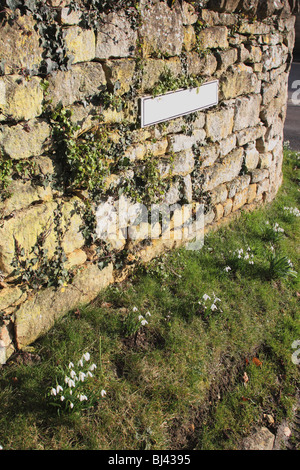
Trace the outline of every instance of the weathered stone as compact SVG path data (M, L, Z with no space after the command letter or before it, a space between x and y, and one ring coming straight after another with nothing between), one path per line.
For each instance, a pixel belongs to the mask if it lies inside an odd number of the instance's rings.
M272 160L272 153L262 153L264 154L259 154L259 166L261 169L268 168L271 166Z
M260 22L254 22L252 23L244 22L240 25L239 29L239 33L254 36L256 35L269 34L269 33L271 29L270 25Z
M36 77L32 77L28 80L19 75L12 75L8 76L0 77L0 122L10 118L17 121L24 120L29 120L38 116L42 113L43 93L42 89L40 85L41 79Z
M73 57L73 63L86 62L95 59L95 51L96 45L95 34L93 30L86 29L84 30L77 26L71 26L65 30L65 42L68 54Z
M81 19L82 13L79 11L73 11L68 8L69 7L63 7L58 13L58 19L61 24L66 25L78 25Z
M222 184L215 188L210 192L211 200L211 204L214 205L221 203L222 204L226 202L228 194L227 188L225 184Z
M193 5L184 1L182 4L182 20L184 25L191 25L197 22L198 18L198 15Z
M204 167L211 166L217 159L219 157L220 151L219 145L207 145L205 146L201 146L200 149L200 156L201 166Z
M81 304L86 304L95 298L103 288L107 287L113 280L113 268L112 263L101 271L96 265L90 264L77 273L71 285L57 291L53 288L48 288L38 293L35 297L28 300L17 310L15 325L17 347L21 349L30 344L36 339L50 330L57 319Z
M219 185L230 181L237 177L241 171L243 159L243 149L237 149L232 152L227 156L223 159L221 163L217 163L210 167L204 169L203 172L205 180L203 186L203 191L209 191Z
M220 156L223 157L225 156L233 150L236 146L236 135L234 134L232 134L225 139L220 141Z
M69 201L64 203L62 210L62 215L60 223L64 232L62 239L62 246L66 254L68 254L80 248L84 245L85 241L81 229L84 223L80 214L78 207L83 205L82 201L79 198L75 197Z
M53 220L53 213L57 206L55 202L47 202L41 205L35 205L19 213L14 217L4 221L0 229L0 237L1 241L0 252L0 270L9 275L14 269L11 264L15 255L15 239L17 240L19 247L24 249L26 258L32 256L31 251L36 243L38 238L44 231L49 229ZM50 228L48 235L45 239L44 248L48 250L48 257L53 256L56 244L56 236L54 230Z
M205 127L208 138L215 142L221 139L224 139L232 133L234 121L234 108L224 108L217 111L210 112L207 116L206 127Z
M54 108L60 103L64 106L68 106L78 101L85 100L90 97L99 94L101 87L106 86L106 78L101 64L92 62L90 63L86 63L73 65L71 69L67 71L55 71L49 78L48 96L51 100L51 104Z
M173 57L167 60L148 58L144 60L143 65L143 72L141 82L141 87L142 91L147 92L151 92L153 88L159 81L162 74L166 70L170 70L173 76L176 77L182 74L182 68L181 64L180 59L176 57Z
M234 131L239 131L245 128L251 127L255 127L260 121L259 114L260 116L260 111L261 95L251 95L247 97L237 98L235 106Z
M261 138L265 134L266 130L265 126L260 125L255 127L251 128L244 129L237 133L237 146L241 146L245 145L250 142Z
M216 72L218 63L216 57L211 53L207 54L203 57L199 56L199 54L195 52L188 52L187 55L187 66L188 72L192 75L201 75L209 77L213 75Z
M247 203L248 197L248 188L245 188L245 189L238 193L236 193L233 199L233 202L232 211L234 211L238 210Z
M220 81L220 92L221 98L226 99L230 99L244 94L255 93L258 81L256 76L253 72L252 68L243 64L239 64L237 65L233 65L229 67L228 71L225 75Z
M182 12L179 3L176 3L173 8L169 8L167 4L168 3L156 1L151 4L145 1L141 8L141 12L142 24L139 32L142 44L143 52L145 56L157 53L168 56L180 55L184 37L184 29L182 19Z
M1 25L0 48L0 62L3 66L3 70L5 74L12 74L17 73L21 70L33 71L37 71L42 61L42 54L43 50L40 44L40 37L35 28L35 22L31 16L19 16L12 22L9 21Z
M259 153L254 142L252 142L247 145L245 149L245 163L247 170L251 170L255 169L258 165L259 159Z
M49 124L42 120L35 119L28 122L26 126L20 124L10 127L4 126L2 133L0 129L0 147L5 154L14 160L26 159L33 156L39 156L44 152L46 141L50 136L51 130Z
M233 204L232 199L229 199L225 202L224 207L224 217L225 217L231 213L232 209Z
M216 221L222 218L224 213L224 208L222 204L217 204L214 208L215 215L215 219Z
M242 175L231 181L227 184L228 194L228 198L232 198L237 194L235 193L241 192L245 189L247 189L250 183L251 179L252 178L248 175Z
M218 62L218 70L220 74L227 70L228 67L232 65L237 61L238 57L238 51L235 47L230 49L224 50L223 51L219 51L216 53L216 57Z
M103 23L97 34L95 57L98 59L121 58L129 57L134 55L136 47L137 36L137 32L132 29L129 21L124 12L120 12L116 13L112 13L103 16Z
M176 154L172 162L170 170L171 171L173 175L178 175L185 176L192 172L194 168L194 158L193 153L191 149L187 149L189 150L182 151Z
M269 176L269 173L267 169L256 169L251 172L251 182L253 183L257 183L263 180Z
M228 29L224 26L217 26L205 28L201 30L197 37L199 45L203 50L207 49L228 48Z
M52 190L50 185L46 186L33 186L30 181L14 180L7 188L9 195L5 200L0 202L0 210L1 214L5 217L14 212L25 208L29 206L34 202L49 201L52 197Z
M12 287L2 288L0 291L0 311L4 310L9 307L13 305L23 294L22 290L19 287L15 286L17 287Z
M190 51L195 47L196 43L196 36L195 29L192 27L194 26L185 26L184 30L183 47L185 51Z
M240 2L240 0L210 0L209 4L208 6L213 9L217 11L223 12L225 11L229 13L233 13L237 8Z
M131 86L133 85L133 81L135 69L135 61L132 59L116 59L107 61L103 64L103 68L105 73L108 85L111 90L115 90L115 93L121 95L129 91ZM118 81L119 88L114 88Z
M67 260L65 264L65 269L69 270L75 266L79 266L84 264L85 263L87 259L87 255L86 254L83 250L79 249L78 249L67 255Z
M262 60L264 67L264 71L266 71L280 67L280 66L286 62L288 52L288 48L286 46L282 45L277 45L275 46L266 46L266 49L263 54Z
M255 184L250 184L248 190L248 197L247 202L248 204L253 202L255 200L257 192L257 184L253 183Z
M247 63L260 63L262 60L263 54L261 48L257 46L251 44L246 46L248 48L249 52L249 56L247 60Z
M193 147L192 146L202 142L205 138L206 134L204 130L202 129L198 129L193 131L192 135L176 134L172 136L168 136L169 144L168 151L171 152L179 152L183 150L189 150Z

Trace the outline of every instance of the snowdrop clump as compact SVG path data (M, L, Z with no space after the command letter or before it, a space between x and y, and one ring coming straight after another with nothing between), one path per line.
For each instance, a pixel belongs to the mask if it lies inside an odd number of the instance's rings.
M133 307L131 312L128 315L125 321L125 326L126 334L129 335L136 334L142 326L145 326L149 324L148 320L144 317L151 317L151 314L148 310L143 316L142 314L138 314L138 309L137 307Z
M254 259L254 255L255 254L251 253L251 247L250 249L249 245L245 251L243 248L238 249L233 253L236 258L238 259L242 259L248 261L249 264L254 264L253 257Z
M74 362L70 362L64 375L62 384L58 384L50 389L50 395L52 404L62 409L63 408L68 411L75 410L79 410L84 408L84 404L88 405L88 401L91 407L92 396L88 397L84 392L84 387L87 381L94 376L93 372L97 367L95 363L90 363L90 354L87 352L82 355L80 360L74 366ZM106 390L100 392L103 398L106 394Z
M295 207L296 208L292 207L284 207L284 210L290 214L296 217L300 217L300 211L299 209Z
M198 303L204 310L205 311L216 312L214 311L222 312L222 311L218 305L219 302L221 302L221 299L219 299L214 292L212 297L205 293L202 298L202 300L198 301Z

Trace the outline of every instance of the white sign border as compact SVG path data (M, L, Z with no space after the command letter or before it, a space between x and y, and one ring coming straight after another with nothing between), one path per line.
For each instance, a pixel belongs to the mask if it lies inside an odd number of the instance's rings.
M218 104L219 86L219 80L214 80L205 83L202 85L193 89L193 90L197 90L208 85L216 84L216 99L215 101L204 106L196 107L196 108L183 113L179 113L166 118L154 121L150 123L145 123L144 117L145 115L145 103L150 100L156 100L162 97L172 94L177 94L188 89L179 89L175 91L172 91L162 95L156 96L158 97L148 96L140 98L140 112L141 128L143 128L160 123L169 121L178 117L188 115L194 112L200 111L200 110L209 108Z

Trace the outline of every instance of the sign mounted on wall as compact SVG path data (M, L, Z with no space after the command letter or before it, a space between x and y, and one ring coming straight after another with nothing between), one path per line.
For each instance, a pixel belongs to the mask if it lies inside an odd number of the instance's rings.
M141 98L140 103L141 127L145 127L166 121L204 109L218 104L218 80L213 80L215 81L208 82L199 87L190 89L181 89L174 92L170 92L156 97L145 97Z

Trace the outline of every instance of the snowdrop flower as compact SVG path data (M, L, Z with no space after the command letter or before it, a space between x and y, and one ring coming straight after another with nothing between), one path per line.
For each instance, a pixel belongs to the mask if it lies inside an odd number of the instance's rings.
M223 269L227 272L228 272L232 269L230 268L232 267L228 266Z
M106 394L106 392L103 388L101 391L101 395L103 398Z
M61 401L64 401L65 399L64 395L63 397L62 395L60 398Z
M86 376L91 377L93 377L93 374L89 371L87 371Z
M76 372L73 370L71 370L70 374L72 378L73 380L75 376L76 378Z
M59 384L56 389L56 392L59 393L59 391L63 391L63 389Z
M72 387L75 387L75 383L74 380L70 379L69 378L68 385L70 388Z
M65 377L64 381L67 385L69 381L70 380L68 376L65 376Z
M86 374L82 372L79 372L79 380L83 382L86 376Z
M74 365L71 361L68 366L69 370L70 369L74 368Z
M0 450L3 450L3 448L0 444Z
M137 307L133 307L133 312L139 311L138 310L138 308Z
M78 362L78 366L79 366L83 367L83 361L81 358Z
M151 314L148 310L145 315L147 316L151 316Z
M214 304L211 305L211 310L216 310L217 308L218 307Z
M205 301L209 299L210 301L210 297L206 294L205 295L204 293L203 298Z
M84 354L83 357L86 361L89 361L90 357L90 355L88 352Z
M89 368L90 371L92 371L97 368L96 364L94 362Z
M89 399L85 396L87 395L80 395L79 398L80 401L88 400Z
M220 299L215 296L214 298L214 302L219 301L221 301L221 299Z
M138 318L139 321L143 320L144 317L141 315L139 315Z
M75 406L74 405L71 401L70 403L70 407L71 409Z
M148 322L146 319L144 319L141 321L141 325L143 325L143 326L149 323Z
M50 395L56 396L57 392L55 388L52 388L50 393L52 394Z

